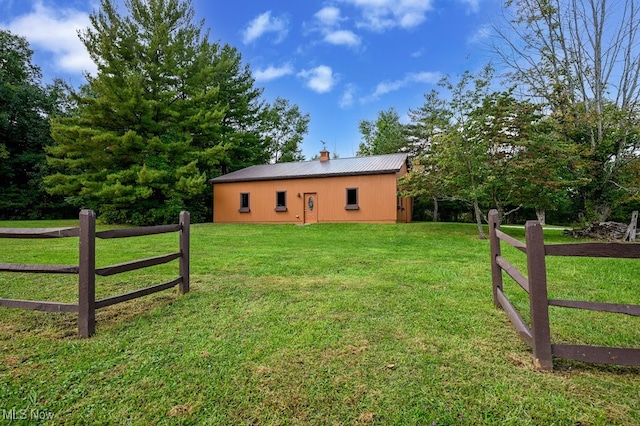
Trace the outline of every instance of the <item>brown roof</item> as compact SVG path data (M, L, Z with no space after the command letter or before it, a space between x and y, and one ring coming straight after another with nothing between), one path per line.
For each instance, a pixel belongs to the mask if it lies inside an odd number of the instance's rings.
M216 183L271 180L294 179L316 177L344 176L397 173L407 161L407 154L399 153L364 157L340 158L322 162L318 160L302 162L282 163L252 166L210 180L210 183Z

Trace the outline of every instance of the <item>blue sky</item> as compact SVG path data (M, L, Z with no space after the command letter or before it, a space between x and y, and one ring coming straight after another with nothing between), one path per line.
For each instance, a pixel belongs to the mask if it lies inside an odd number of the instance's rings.
M279 1L235 0L231 1L193 0L196 19L204 19L212 41L234 45L241 52L244 62L249 64L258 86L264 88L264 98L270 102L280 96L299 106L302 112L310 115L310 126L301 148L308 159L321 149L325 140L327 149L344 157L354 157L361 139L358 127L360 119L374 120L379 111L394 107L404 122L409 109L422 106L424 93L434 89L441 76L459 74L467 70L476 71L492 59L486 45L491 24L499 22L501 0L285 0ZM58 76L76 86L84 82L83 73L96 71L84 47L77 38L76 31L89 26L88 14L100 6L98 1L62 0L0 0L0 27L27 38L35 53L34 61L43 71L45 83Z

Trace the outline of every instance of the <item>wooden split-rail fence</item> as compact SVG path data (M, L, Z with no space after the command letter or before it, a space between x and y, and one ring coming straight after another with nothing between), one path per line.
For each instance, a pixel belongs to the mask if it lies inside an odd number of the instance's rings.
M489 217L493 298L495 305L504 309L523 341L532 347L535 367L544 370L553 370L553 357L556 357L594 363L640 366L640 348L626 348L565 344L552 344L551 339L549 316L549 306L591 310L640 316L640 305L635 305L582 301L548 299L545 256L573 256L623 258L640 258L640 244L591 242L587 243L553 244L544 244L543 230L539 221L527 221L525 227L525 244L501 231L498 210L491 210ZM503 271L519 284L529 297L531 328L522 318L505 294L503 288ZM527 278L501 255L501 240L526 254L527 264Z
M174 287L178 284L180 293L185 295L189 290L189 276L190 216L188 212L180 213L179 224L119 229L96 232L96 214L90 210L82 210L79 215L79 226L74 228L46 228L42 229L24 228L0 228L0 238L44 238L79 237L79 265L55 265L0 263L0 271L27 273L78 274L78 304L0 298L0 306L50 312L78 312L78 332L81 337L89 337L95 333L95 310L137 298ZM103 267L96 268L96 238L105 239L133 237L180 231L179 252ZM95 293L96 275L108 276L167 263L179 258L179 277L167 282L132 291L127 293L96 300Z

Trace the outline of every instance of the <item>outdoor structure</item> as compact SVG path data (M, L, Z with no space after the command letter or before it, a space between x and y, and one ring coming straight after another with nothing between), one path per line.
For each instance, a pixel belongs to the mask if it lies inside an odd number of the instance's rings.
M328 151L322 150L319 160L290 163L282 163L253 166L212 179L213 189L213 221L217 223L291 223L302 224L322 222L364 222L391 223L411 221L411 199L398 196L398 178L407 173L407 154L395 154L337 159L330 159Z
M178 286L181 295L189 292L190 280L190 214L186 211L180 212L180 220L178 224L140 227L109 230L96 232L96 213L91 210L82 210L79 215L79 226L71 228L0 228L0 238L41 239L79 237L79 262L75 265L0 263L0 271L24 273L71 274L78 275L78 303L66 303L0 298L0 307L17 308L50 312L78 312L78 330L80 337L87 338L95 333L96 310ZM136 237L166 233L180 232L178 252L96 268L96 239L107 239ZM166 282L121 294L96 300L96 275L104 277L164 264L179 259L179 277Z
M627 258L632 259L640 259L640 244L608 243L595 242L560 244L545 244L542 226L538 221L527 221L525 227L525 239L524 243L501 231L498 211L494 209L489 212L489 222L493 297L495 307L503 308L523 341L532 348L535 368L543 370L553 370L553 358L555 357L593 363L640 366L640 348L633 348L561 343L552 343L549 313L549 306L640 316L640 305L576 300L550 299L547 286L546 258L550 256L575 257ZM503 282L503 272L513 279L528 295L530 327L525 321L505 293ZM527 255L527 277L501 255L501 240Z

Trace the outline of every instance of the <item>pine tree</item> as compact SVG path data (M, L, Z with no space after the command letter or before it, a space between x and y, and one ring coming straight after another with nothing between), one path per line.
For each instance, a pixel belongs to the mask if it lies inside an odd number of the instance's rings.
M364 156L386 154L402 152L408 150L408 144L405 127L400 122L400 117L393 107L385 111L379 111L376 121L362 120L359 123L359 127L363 140L360 144L357 154L359 156Z
M195 221L204 219L205 200L210 189L207 183L207 172L227 158L228 145L220 138L221 125L227 109L220 95L220 69L226 66L218 45L210 43L202 30L203 22L193 23L194 13L190 0L126 0L125 4L129 13L125 16L119 14L113 0L102 0L100 11L91 15L91 27L81 33L80 37L98 68L97 76L87 76L87 86L73 95L76 109L73 115L52 120L52 135L57 144L49 150L49 163L58 171L46 178L51 193L65 196L77 206L96 209L105 222L144 224L174 222L180 210L189 208Z
M220 144L226 148L226 158L210 172L214 175L223 174L256 164L264 164L270 161L265 139L261 137L258 129L264 105L260 98L264 90L254 87L255 81L251 74L248 65L243 65L241 55L236 48L226 45L220 48L215 60L216 70L215 81L219 88L219 99L225 106L224 116L219 125L219 136Z
M272 105L267 105L264 107L260 125L261 133L266 142L271 161L275 163L288 162L304 161L305 158L300 149L300 144L308 130L308 126L310 119L309 114L302 114L297 104L291 105L288 100L278 97Z

